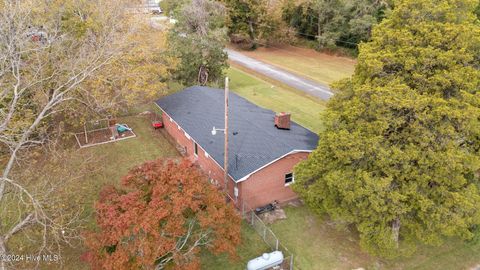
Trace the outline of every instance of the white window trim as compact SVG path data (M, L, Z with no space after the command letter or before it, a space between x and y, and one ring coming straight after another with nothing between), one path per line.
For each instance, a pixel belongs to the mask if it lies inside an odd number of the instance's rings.
M247 180L250 176L267 167L279 160L291 154L300 153L310 153L313 151L311 150L292 150L292 151L274 160L252 172L246 175L237 181L237 183L243 182L243 181ZM219 166L220 166L217 162L216 164Z
M193 142L193 153L195 157L198 157L198 146L196 142ZM197 149L197 153L195 153L196 151L195 150L195 146L197 146L196 149Z
M293 172L291 172L292 176L292 181L288 183L283 184L285 185L285 187L289 186L295 182L295 176ZM289 174L288 172L286 175L285 173L284 180L285 182L285 178L287 174Z

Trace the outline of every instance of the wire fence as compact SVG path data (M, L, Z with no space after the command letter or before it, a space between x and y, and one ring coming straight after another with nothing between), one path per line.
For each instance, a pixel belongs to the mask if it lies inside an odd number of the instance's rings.
M284 259L281 265L279 265L271 269L280 270L294 270L294 255L281 243L279 239L267 225L263 221L255 212L253 208L249 207L247 203L241 201L240 207L236 206L240 209L242 216L260 236L266 244L270 247L271 251L280 251L284 254ZM300 268L296 267L297 270Z
M235 201L229 194L225 194L230 198L230 202L238 209L242 217L257 233L260 236L270 249L272 251L280 251L284 254L284 259L282 263L270 269L279 270L301 270L298 266L294 266L294 254L287 249L280 241L279 239L267 225L263 221L247 203L243 201L240 203L235 203ZM135 116L140 114L137 112L128 112L120 116L122 117ZM156 110L151 113L156 115ZM171 141L174 146L176 142Z

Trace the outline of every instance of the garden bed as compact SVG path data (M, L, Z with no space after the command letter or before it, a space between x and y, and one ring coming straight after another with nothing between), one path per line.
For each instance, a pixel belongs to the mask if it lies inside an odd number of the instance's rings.
M114 134L117 132L112 132L112 128L104 128L100 129L75 134L76 139L78 144L80 148L90 147L102 144L114 142L127 139L136 137L136 134L131 130L127 130L119 134ZM122 125L124 126L129 127L126 125Z

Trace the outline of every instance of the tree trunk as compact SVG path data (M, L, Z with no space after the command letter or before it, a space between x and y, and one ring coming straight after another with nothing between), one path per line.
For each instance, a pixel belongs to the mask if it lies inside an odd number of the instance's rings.
M323 8L319 7L318 12L318 17L317 28L318 38L322 36L323 32L322 34L322 24L321 20L322 14L322 9Z
M208 80L208 69L205 65L201 65L199 69L198 78L197 80L200 85L205 86L207 84Z
M249 20L248 24L249 26L249 35L252 41L252 49L256 49L257 48L257 44L256 42L254 29L252 20Z
M397 249L399 245L399 232L401 224L400 220L398 217L392 221L392 237L396 244Z

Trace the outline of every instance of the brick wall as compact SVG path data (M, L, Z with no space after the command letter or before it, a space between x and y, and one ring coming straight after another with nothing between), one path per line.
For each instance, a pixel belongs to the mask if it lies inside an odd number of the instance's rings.
M306 159L308 157L308 153L302 152L300 153L294 153L286 156L272 164L251 175L248 179L241 183L241 191L246 202L250 207L254 208L268 204L275 200L279 201L280 203L289 201L298 198L296 194L290 187L285 185L285 175L292 172L295 165L302 160Z
M222 190L224 186L224 171L213 158L208 155L199 144L197 150L198 155L194 155L194 140L180 127L179 129L177 124L174 120L170 121L170 117L167 113L163 112L162 114L162 118L164 125L165 130L172 136L174 141L185 149L186 149L186 157L199 166L205 173L209 178L213 184L217 185ZM230 194L233 198L233 192L234 184L233 180L229 177L228 187L229 187Z
M293 153L283 158L253 174L245 181L238 183L239 195L238 202L244 201L252 208L262 206L275 200L282 202L289 201L298 197L288 186L285 186L285 174L292 172L294 166L300 161L307 158L308 153ZM198 155L194 155L194 140L180 127L177 124L167 113L163 112L162 117L165 129L172 137L175 142L186 150L186 155L190 160L198 165L208 176L215 185L222 189L224 184L224 175L223 168L218 165L213 158L208 155L200 145L198 145ZM233 191L235 184L233 180L229 178L228 184L230 196L233 197Z

